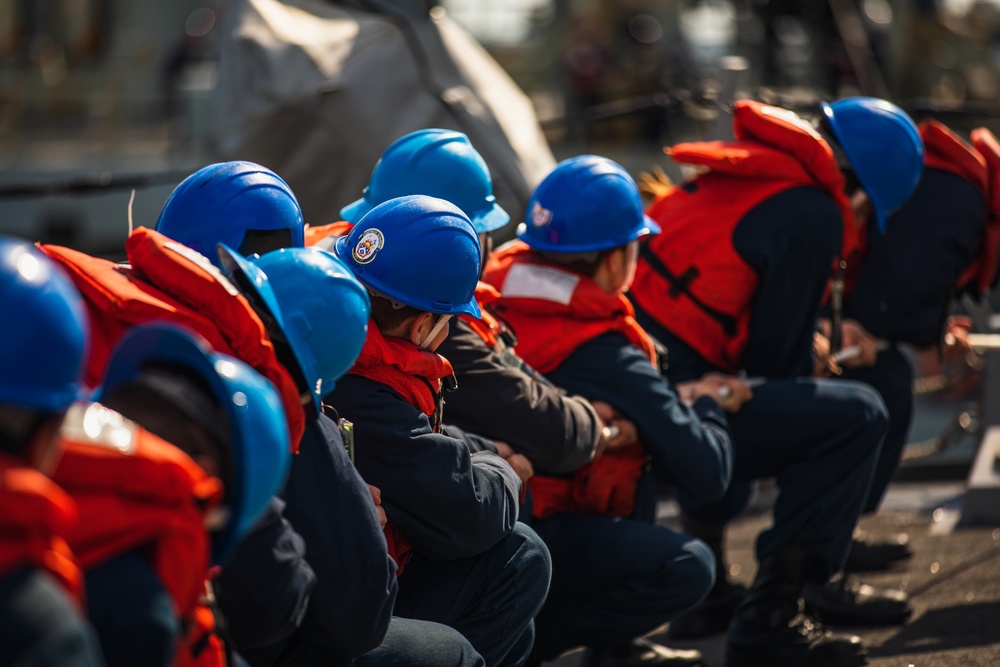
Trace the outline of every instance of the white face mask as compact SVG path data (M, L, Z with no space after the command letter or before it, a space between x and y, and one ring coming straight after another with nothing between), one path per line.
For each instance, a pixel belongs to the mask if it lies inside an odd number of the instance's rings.
M427 335L418 345L421 349L427 350L431 344L436 338L442 330L448 323L452 316L449 314L447 315L440 315L438 320Z

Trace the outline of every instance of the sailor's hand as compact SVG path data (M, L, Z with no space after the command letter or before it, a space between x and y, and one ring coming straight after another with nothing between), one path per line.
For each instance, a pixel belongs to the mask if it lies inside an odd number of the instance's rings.
M751 387L739 377L715 373L709 373L698 380L680 383L676 387L679 395L685 403L692 404L703 396L711 396L726 412L737 412L741 406L752 398L753 394Z
M523 486L533 475L533 467L530 461L524 456L514 451L507 443L500 441L493 441L497 449L497 454L507 462L513 469L520 479Z
M597 458L605 449L614 449L623 448L638 443L638 435L635 423L624 417L624 415L608 403L601 401L591 401L602 423L602 432L601 443L595 451L593 458Z
M968 337L973 323L971 318L967 316L956 315L948 318L945 335L943 340L942 359L945 363L955 363L960 361L973 350Z
M652 165L650 172L641 172L637 180L637 184L641 194L645 195L653 199L657 199L665 195L671 191L674 184L659 165Z

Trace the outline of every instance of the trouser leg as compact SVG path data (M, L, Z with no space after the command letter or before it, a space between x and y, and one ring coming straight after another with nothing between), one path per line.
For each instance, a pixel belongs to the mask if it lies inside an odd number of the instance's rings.
M485 663L466 638L453 628L436 623L394 617L391 621L386 636L379 647L355 659L352 664L356 667L483 667Z
M446 561L433 561L414 553L400 578L395 614L399 616L437 622L450 626L463 634L490 665L520 665L526 660L531 647L532 621L544 601L552 570L549 553L542 541L528 526L518 522L510 535L488 551L475 557Z
M876 462L888 424L886 408L876 392L865 384L836 380L791 379L768 381L754 387L754 397L737 412L729 416L735 447L733 484L745 484L757 479L775 477L780 493L775 504L773 526L762 532L757 541L757 556L759 561L784 544L795 543L823 558L831 575L841 568L849 546L852 532L868 494Z
M912 391L914 376L911 364L899 350L891 349L879 353L875 364L869 367L845 370L843 378L863 382L875 388L881 396L889 412L890 422L876 468L871 488L862 513L867 514L875 512L879 507L889 483L898 467L903 448L907 441L913 413L913 395Z
M575 646L608 647L620 646L654 629L698 604L710 591L714 577L714 560L708 547L701 542L663 527L627 519L609 517L560 514L535 522L535 528L549 547L553 561L553 576L548 600L536 619L537 637L533 658L548 660Z

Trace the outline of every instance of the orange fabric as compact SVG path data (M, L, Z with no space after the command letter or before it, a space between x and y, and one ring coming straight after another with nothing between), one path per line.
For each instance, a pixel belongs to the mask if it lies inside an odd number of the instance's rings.
M501 330L499 321L487 310L487 306L497 302L500 298L500 293L490 284L480 281L475 289L475 298L481 309L481 320L463 313L458 316L468 324L470 328L480 336L491 350L497 345L499 333Z
M517 241L494 253L488 261L483 279L504 292L507 278L514 267L520 265L541 266L577 279L569 302L547 299L540 295L529 297L503 295L497 305L519 334L517 353L530 365L544 373L554 370L581 345L605 333L618 331L656 363L655 347L652 340L635 320L632 306L624 296L608 294L589 278L569 271L538 256L525 243ZM539 519L558 512L627 516L633 513L637 487L648 459L640 443L617 450L607 451L596 460L577 469L571 479L534 475L528 482L534 500L531 514Z
M413 550L410 542L390 520L383 529L383 533L386 540L388 553L397 564L397 576L399 576L403 571Z
M407 339L391 336L383 336L374 321L370 320L365 345L349 374L362 376L389 386L402 396L405 401L423 412L426 416L433 416L437 409L437 395L440 391L441 379L453 374L452 366L445 358L435 353L422 350ZM435 390L420 378L428 379Z
M77 519L77 511L73 501L56 483L25 463L0 452L0 529L0 578L23 566L33 566L47 571L64 587L71 598L80 603L83 590L83 580L80 567L64 538Z
M353 223L345 221L340 221L319 226L306 226L304 234L306 247L312 246L329 237L335 237L346 236L354 226Z
M929 168L941 169L955 174L969 181L985 196L988 191L989 172L985 158L970 145L944 125L934 120L924 120L918 127L925 149L925 166Z
M822 190L839 206L843 222L842 257L851 258L858 248L858 235L851 205L843 191L844 181L830 145L801 119L790 112L751 101L739 101L734 112L735 141L683 143L666 150L676 162L704 166L708 171L695 177L691 188L680 185L653 202L646 213L662 227L662 233L647 239L643 249L686 285L683 290L661 273L650 258L641 257L630 295L639 307L711 363L730 372L737 372L748 337L750 312L759 277L732 247L732 234L740 220L762 202L793 187L810 186Z
M274 384L281 397L295 453L305 428L305 413L295 380L279 361L262 322L244 297L231 291L231 287L205 258L153 230L138 227L125 243L131 268L65 248L47 245L40 248L64 267L85 299L91 328L91 344L85 380L90 387L99 384L112 349L132 326L155 321L168 321L188 328L204 337L215 351L237 357L254 368Z
M113 436L86 437L79 429L70 436L64 426L64 453L53 477L77 503L80 519L67 533L67 539L85 570L127 551L138 550L147 558L175 603L180 617L187 618L195 610L209 564L211 543L204 527L205 515L221 500L222 486L219 480L210 476L182 451L128 421Z
M370 320L366 342L359 357L349 374L358 375L386 385L396 391L407 402L431 417L437 412L438 398L441 388L441 379L453 374L452 366L445 358L432 352L422 350L408 340L391 336L383 336L375 322ZM390 521L383 530L387 543L389 554L397 563L397 575L401 574L412 550L410 542ZM425 378L436 388L436 392L425 382L421 378Z
M986 196L988 216L982 244L982 249L976 264L976 284L980 295L996 282L998 267L1000 267L1000 143L989 129L982 127L972 131L971 136L972 144L984 159L988 169L988 185Z
M179 646L174 660L173 667L223 667L227 665L225 644L218 634L215 615L211 608L200 602L189 619L189 624Z
M518 264L543 266L580 278L569 304L538 298L502 296L497 307L518 334L517 354L527 363L543 374L554 370L580 345L604 333L616 331L624 335L655 363L656 355L653 341L636 321L631 303L622 295L609 295L590 279L570 272L556 264L548 262L536 254L523 242L516 241L493 253L488 261L483 279L504 293L504 284L511 269Z

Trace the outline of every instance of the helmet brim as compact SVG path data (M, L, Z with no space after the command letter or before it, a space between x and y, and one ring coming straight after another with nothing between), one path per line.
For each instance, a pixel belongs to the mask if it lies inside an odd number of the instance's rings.
M355 224L374 207L363 197L343 207L340 212L342 220Z
M277 325L286 339L299 367L298 370L307 385L311 385L310 378L316 377L317 370L299 353L301 342L296 332L291 331L283 316L276 296L268 281L266 274L250 259L233 250L224 244L218 244L218 254L223 270L228 278L238 273L242 275ZM310 387L310 391L316 411L321 410L322 397L318 391Z
M506 226L510 220L510 215L501 207L498 204L494 203L491 209L485 213L472 219L473 226L478 234L488 233Z

